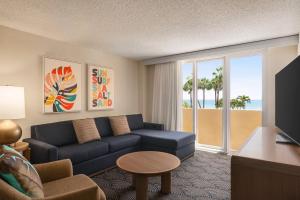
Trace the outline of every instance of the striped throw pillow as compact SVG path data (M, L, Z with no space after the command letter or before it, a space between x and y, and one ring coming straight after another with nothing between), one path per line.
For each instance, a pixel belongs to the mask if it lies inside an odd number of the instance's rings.
M76 136L79 144L81 144L92 141L96 140L100 140L100 138L101 138L95 123L94 119L80 119L78 120L74 120L72 121Z
M127 117L125 116L116 116L112 117L109 117L110 122L111 126L111 127L113 131L114 136L122 135L125 134L130 133L130 129L128 124Z

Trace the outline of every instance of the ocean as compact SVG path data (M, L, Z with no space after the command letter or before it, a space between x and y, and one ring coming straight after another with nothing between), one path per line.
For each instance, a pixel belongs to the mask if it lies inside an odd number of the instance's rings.
M246 106L245 110L262 110L262 100L251 100L251 103L246 103ZM215 107L215 103L214 100L205 100L205 108L212 109L216 108ZM189 106L190 104L190 100L185 99L184 102L186 102ZM202 100L200 100L200 103L202 107Z

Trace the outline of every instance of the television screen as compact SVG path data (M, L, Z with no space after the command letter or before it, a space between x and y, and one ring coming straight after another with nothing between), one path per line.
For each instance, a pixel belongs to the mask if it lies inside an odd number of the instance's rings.
M275 97L275 121L276 125L283 133L287 137L299 145L300 143L300 56L299 56L277 74L276 73L275 80L275 88L276 92Z

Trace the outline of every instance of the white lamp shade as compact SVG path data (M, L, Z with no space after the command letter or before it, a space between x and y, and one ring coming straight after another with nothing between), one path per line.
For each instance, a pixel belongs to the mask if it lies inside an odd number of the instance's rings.
M25 118L25 107L24 92L24 88L22 87L8 86L0 86L0 119L18 119Z

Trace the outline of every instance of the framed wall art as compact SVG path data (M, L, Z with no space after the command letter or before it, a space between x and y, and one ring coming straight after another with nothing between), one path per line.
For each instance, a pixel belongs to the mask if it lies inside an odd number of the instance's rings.
M44 85L44 100L43 105L44 109L44 113L56 113L73 112L77 112L81 110L81 64L72 62L65 61L49 58L44 57L43 83Z
M110 68L103 67L94 65L88 65L88 110L104 110L113 109L114 107L114 74L112 69Z

